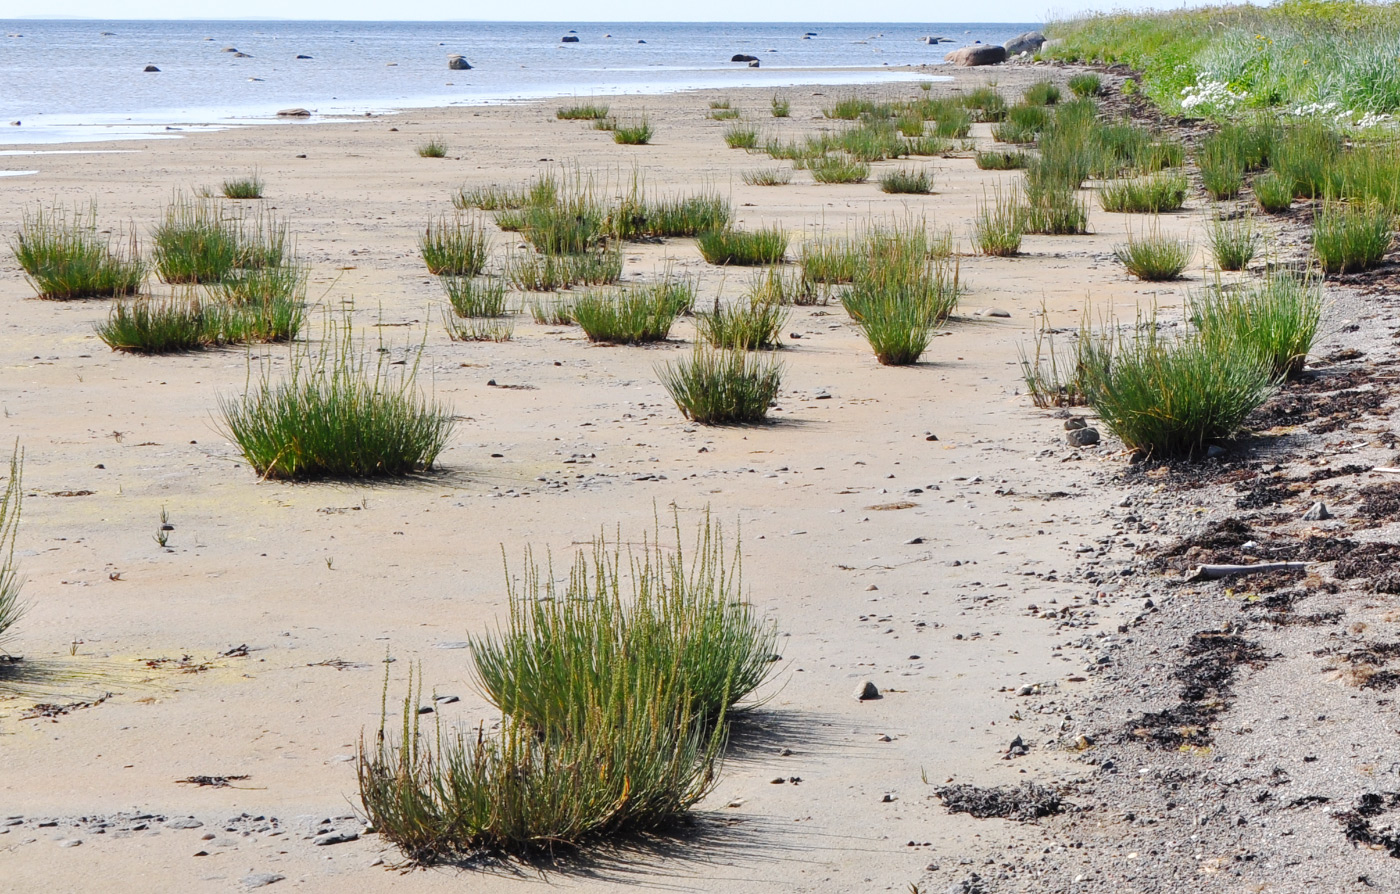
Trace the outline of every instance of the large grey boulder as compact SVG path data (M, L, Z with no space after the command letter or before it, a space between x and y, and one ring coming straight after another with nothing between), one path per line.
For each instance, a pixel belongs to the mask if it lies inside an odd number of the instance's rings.
M569 34L561 37L561 43L579 43L579 37L575 35Z
M452 70L471 70L472 66L467 61L464 56L457 54L448 55L448 68Z
M945 62L967 67L997 64L1005 62L1007 58L1007 51L1003 46L995 45L973 45L954 50L945 55Z
M1030 31L1022 34L1005 42L1004 48L1008 56L1015 56L1024 52L1035 53L1044 44L1046 39L1040 31Z
M758 61L758 57L747 54L736 54L732 56L730 61L734 63L745 63Z

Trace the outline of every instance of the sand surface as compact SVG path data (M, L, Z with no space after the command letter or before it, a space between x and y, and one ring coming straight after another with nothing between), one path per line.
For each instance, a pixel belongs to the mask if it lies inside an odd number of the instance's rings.
M780 224L801 241L914 214L951 230L963 246L979 199L1019 175L979 171L968 156L876 164L926 168L937 176L935 196L884 196L876 183L745 187L740 172L775 163L725 147L706 92L613 100L615 113L646 112L657 130L652 146L624 147L579 123L554 120L555 104L421 111L340 123L265 127L114 146L132 152L24 157L38 175L3 180L0 230L13 233L25 206L96 199L103 221L147 234L174 190L194 191L257 168L267 184L266 206L287 217L313 273L312 297L400 356L423 341L422 380L461 417L438 474L400 485L261 483L217 426L218 399L242 393L252 363L286 364L281 347L140 358L110 352L91 332L106 303L37 301L9 254L0 259L0 441L25 447L25 502L20 547L31 608L9 646L26 668L0 683L0 823L0 875L8 891L172 892L242 890L262 874L285 876L273 887L320 891L495 891L547 885L589 892L633 884L678 891L938 891L1007 842L1008 824L947 815L930 784L1059 782L1087 772L1056 744L1068 721L1024 709L1014 690L1030 682L1074 693L1096 685L1059 630L1026 607L1095 603L1083 633L1113 630L1142 600L1124 584L1066 582L1066 572L1110 530L1122 456L1067 448L1060 420L1029 405L1017 361L1042 305L1065 326L1086 306L1177 305L1191 281L1150 290L1127 277L1109 254L1129 219L1092 208L1089 237L1027 237L1019 258L961 257L962 307L915 368L881 368L838 306L796 309L787 328L784 386L770 426L713 429L685 422L658 383L654 367L691 349L689 320L658 348L593 347L574 328L537 326L522 314L509 344L457 344L444 335L440 289L417 257L416 234L461 185L516 184L559 164L622 182L636 169L659 194L713 187L733 198L740 227ZM552 869L388 871L398 854L375 835L322 848L308 836L327 827L359 831L353 757L359 737L377 727L386 654L393 701L418 666L429 690L461 699L439 707L443 722L473 725L494 715L468 681L464 640L497 624L505 609L502 558L517 572L525 547L563 557L603 529L635 542L675 511L688 538L705 510L742 539L751 600L778 623L783 660L768 699L733 749L692 837ZM700 277L702 302L740 294L749 274L705 265L690 239L627 247L627 281L654 278L667 268ZM847 89L792 88L792 119L767 118L768 92L724 93L767 131L791 137L832 126L819 112ZM998 80L1010 95L1051 69L962 70L942 91ZM419 159L412 148L432 135L448 142L449 159ZM222 789L176 782L196 775L247 777ZM35 704L77 705L59 716L25 719ZM892 98L920 95L913 83L863 91ZM885 697L859 703L851 691L869 678ZM1026 759L1002 760L1016 735L1033 747ZM173 527L167 550L153 542L164 509ZM1170 218L1170 229L1200 232L1195 212ZM203 826L172 829L168 821L191 816ZM498 257L516 239L498 235Z

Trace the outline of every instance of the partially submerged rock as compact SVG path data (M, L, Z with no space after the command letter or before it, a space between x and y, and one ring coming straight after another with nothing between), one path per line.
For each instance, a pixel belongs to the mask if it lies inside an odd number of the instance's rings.
M282 118L308 118L312 116L311 111L304 108L290 108L279 110L275 116Z
M472 66L468 62L465 57L459 54L453 54L448 56L448 68L452 70L471 70Z
M1005 62L1007 58L1007 52L1004 47L996 45L973 45L954 50L945 55L945 62L966 67L970 67L997 64Z

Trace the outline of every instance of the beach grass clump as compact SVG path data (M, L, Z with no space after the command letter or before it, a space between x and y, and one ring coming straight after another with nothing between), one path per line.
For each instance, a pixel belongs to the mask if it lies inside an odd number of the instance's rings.
M23 493L22 482L23 453L16 442L9 464L9 469L4 488L0 493L0 648L13 635L12 630L24 612L26 607L21 598L22 580L15 558L15 547L20 519Z
M887 172L880 177L880 187L882 192L889 194L918 194L925 195L932 192L932 178L926 170L912 170L896 169Z
M481 278L472 276L442 275L439 279L452 309L456 316L464 318L492 318L504 316L508 311L505 281L498 278Z
M724 138L727 148L751 150L758 146L760 134L758 128L752 125L736 123L726 128Z
M712 347L742 350L769 350L781 347L781 331L789 316L780 300L754 300L741 304L721 305L717 299L713 311L696 315L696 325L699 336Z
M701 194L650 201L644 203L644 222L639 231L639 235L653 237L694 237L702 233L728 227L733 219L732 205L728 199L714 192L706 192Z
M841 296L842 306L868 341L878 361L884 365L907 365L917 362L930 341L933 330L955 310L960 291L957 261L949 257L929 259L927 234L921 227L876 232L867 237L860 266L850 288Z
M696 244L707 263L718 265L754 266L777 264L781 262L786 252L789 240L788 234L779 227L774 226L752 231L746 231L729 228L711 230L700 234Z
M822 110L824 117L829 119L856 120L865 117L877 119L885 119L891 117L893 109L890 105L854 96L847 96L839 99L831 106Z
M572 301L557 296L553 297L546 297L535 293L524 303L534 322L541 325L560 326L575 324Z
M121 296L135 293L144 281L146 269L134 236L121 248L120 240L98 234L96 204L91 202L86 210L74 209L71 213L60 206L23 211L21 229L10 241L10 247L17 261L41 298L60 300Z
M613 344L643 344L665 341L677 317L688 310L694 301L694 284L686 281L668 281L646 286L639 286L608 293L592 292L580 296L572 302L571 314L591 342Z
M454 417L448 408L422 393L416 384L417 361L394 368L388 351L373 351L374 361L367 360L363 345L355 340L350 326L330 324L320 351L304 344L292 344L289 377L277 382L272 378L269 365L263 367L261 378L250 382L242 397L222 396L218 404L223 428L255 471L264 479L302 480L398 477L430 469L453 431Z
M960 102L963 107L974 113L978 121L985 122L999 122L1005 117L1007 110L1007 104L1004 97L996 87L990 86L980 86L972 89L963 94Z
M443 322L449 338L454 341L483 343L505 343L511 341L514 333L514 320L502 317L461 317L453 315L444 315Z
M975 162L977 167L982 170L1016 170L1023 169L1027 163L1027 154L1019 151L1010 151L989 150L985 151L978 151L975 155Z
M856 287L842 295L842 304L867 340L879 363L883 365L909 365L917 362L927 348L937 321L919 295L880 288Z
M1294 197L1311 199L1327 196L1340 196L1346 193L1344 178L1347 172L1346 165L1338 163L1345 158L1342 136L1326 123L1314 120L1292 126L1280 135L1269 160L1271 168L1289 183Z
M590 103L577 103L572 105L559 107L556 111L556 118L562 120L582 120L591 121L608 118L610 106L604 103L588 102Z
M752 304L796 305L804 306L818 304L818 296L813 283L804 276L801 270L789 270L780 265L775 265L755 271L745 292L745 298Z
M1090 72L1084 72L1071 76L1066 84L1074 95L1083 98L1096 96L1102 91L1102 80L1098 74Z
M1190 241L1162 235L1155 224L1138 236L1129 231L1127 242L1114 247L1114 255L1131 273L1142 281L1161 282L1179 279L1189 263L1192 249Z
M1255 255L1258 247L1259 237L1253 215L1247 213L1232 217L1217 215L1211 220L1207 233L1208 244L1217 267L1223 271L1240 271L1246 268Z
M908 138L916 138L923 135L925 127L925 121L921 116L915 113L905 113L896 118L895 125L900 134Z
M592 125L594 130L606 132L613 132L617 129L618 123L618 119L610 116L595 120Z
M217 283L239 270L281 266L290 256L290 238L286 222L259 213L251 217L244 215L225 215L219 206L212 201L186 198L177 194L152 234L154 268L161 279L169 284Z
M1208 144L1196 155L1203 188L1214 201L1232 199L1238 195L1244 186L1244 171L1237 156L1226 147Z
M1036 323L1034 348L1029 354L1023 346L1018 347L1023 380L1034 405L1042 409L1081 406L1088 403L1081 376L1085 364L1076 349L1063 354L1055 343L1055 331L1049 321L1048 315L1043 310ZM1082 340L1077 344L1086 345L1087 341Z
M221 189L224 197L228 199L239 200L261 199L263 195L264 182L256 171L244 177L229 179L223 181Z
M558 200L561 190L560 180L552 172L537 178L522 188L514 188L495 185L460 189L453 199L454 206L459 210L477 209L490 212L519 210L531 205L552 205Z
M1326 201L1314 214L1313 249L1324 272L1330 275L1364 270L1378 265L1394 241L1394 215L1378 202L1348 204Z
M760 168L743 172L741 176L742 180L746 185L755 186L772 186L787 185L792 182L792 169L777 167L770 168Z
M1149 213L1153 214L1178 211L1183 207L1188 189L1188 183L1184 174L1174 173L1159 173L1150 176L1112 182L1103 186L1099 193L1100 204L1105 211L1119 213Z
M967 109L955 106L949 106L934 122L932 135L947 140L968 138L973 122L973 115Z
M785 97L776 94L771 97L770 108L772 117L779 118L786 118L790 117L791 111L791 102Z
M842 155L828 155L809 162L808 168L814 180L819 183L832 184L853 184L865 182L869 178L870 165L863 161Z
M1292 184L1276 172L1271 171L1255 177L1252 187L1256 201L1264 212L1274 214L1286 212L1291 206L1293 198Z
M1052 82L1043 80L1035 83L1026 88L1022 94L1022 103L1028 106L1046 106L1053 105L1059 102L1062 94L1060 88Z
M1033 143L1042 131L1049 127L1053 117L1051 110L1044 106L1034 105L1016 105L1007 109L1003 120L992 128L993 139L998 142L1011 143Z
M415 150L419 157L428 158L442 158L446 157L448 150L447 144L441 138L432 138L427 141L418 145Z
M849 283L853 281L862 263L860 241L849 237L811 240L803 243L799 261L804 281L829 286Z
M1094 347L1080 355L1092 358L1080 371L1090 405L1109 430L1133 452L1161 459L1202 457L1210 446L1229 440L1239 432L1247 417L1273 393L1276 379L1269 364L1251 352L1222 350L1215 341L1195 335L1171 339L1160 334L1153 320L1135 328L1131 336L1115 334L1097 336Z
M952 149L952 144L950 140L942 137L931 135L927 135L908 140L904 145L903 154L911 156L930 157L943 155Z
M618 122L612 130L614 142L621 145L648 145L655 133L647 118L643 117L626 122Z
M279 303L291 303L304 304L309 273L307 266L296 264L236 269L218 283L209 285L210 292L223 303L238 307L255 306Z
M622 246L614 244L572 254L525 251L512 254L507 258L505 276L512 287L521 291L538 292L554 291L578 285L603 285L617 282L621 278L623 266Z
M1191 296L1190 307L1193 320L1202 338L1217 345L1221 352L1241 351L1263 359L1277 380L1295 378L1301 374L1319 329L1325 305L1321 281L1315 276L1298 276L1282 271L1234 289L1225 289L1218 286L1206 290L1203 294Z
M1022 221L1025 232L1048 235L1080 235L1088 232L1088 199L1079 195L1073 187L1052 182L1034 180L1028 177L1023 189Z
M891 121L883 119L863 119L858 125L840 130L835 135L825 134L820 137L809 138L807 163L810 167L829 151L840 151L856 161L865 163L900 157L906 153L909 142Z
M1016 255L1019 251L1024 233L1025 215L1016 195L1004 193L998 184L990 201L985 195L979 206L973 223L972 240L980 254L995 257L1008 257Z
M691 357L658 365L657 372L659 379L683 415L695 423L706 425L755 424L764 420L781 387L782 365L769 356L742 349L711 348L698 343Z
M179 294L172 296L144 296L116 303L111 308L107 319L94 327L98 337L113 350L141 354L164 354L192 351L206 347L217 334L217 324L208 318L203 301L196 294Z
M475 277L484 270L490 254L490 241L484 226L475 221L465 221L459 217L450 219L444 216L430 222L418 239L420 253L429 273L439 276Z
M741 112L736 109L711 109L708 113L708 117L713 120L735 120L741 118Z

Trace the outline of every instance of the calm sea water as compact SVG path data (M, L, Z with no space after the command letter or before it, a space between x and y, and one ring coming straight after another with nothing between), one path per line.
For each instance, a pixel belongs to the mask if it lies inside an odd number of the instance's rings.
M707 87L866 83L910 74L883 73L872 68L941 62L946 51L976 41L1000 43L1035 24L851 24L501 23L225 22L0 20L0 144L67 142L153 134L179 135L166 129L265 123L282 107L306 107L320 114L350 115L404 108L502 102L550 97L663 92ZM474 68L470 72L447 69L448 54L463 54ZM736 52L760 57L759 70L727 61ZM928 35L950 37L955 43L923 44ZM577 36L578 43L561 43L564 35ZM144 73L146 65L158 66L160 73Z

